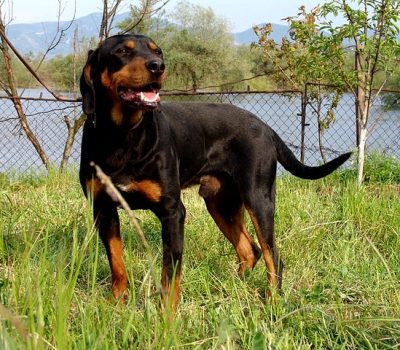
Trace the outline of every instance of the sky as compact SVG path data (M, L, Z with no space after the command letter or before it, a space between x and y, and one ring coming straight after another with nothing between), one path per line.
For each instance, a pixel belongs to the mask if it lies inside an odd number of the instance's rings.
M297 10L301 5L305 5L307 9L311 9L323 1L319 0L187 0L188 2L206 7L211 7L217 15L226 19L230 25L232 31L239 32L248 29L254 25L267 22L276 23L284 23L280 19L297 14ZM60 1L63 7L62 20L69 20L73 18L74 8L74 0L5 0L4 3L13 3L12 23L26 23L52 21L57 21L58 5ZM76 0L76 17L81 17L94 12L100 12L102 7L102 0ZM167 9L170 10L175 7L179 0L171 0ZM135 3L134 0L128 0L124 3ZM126 4L126 11L130 8Z

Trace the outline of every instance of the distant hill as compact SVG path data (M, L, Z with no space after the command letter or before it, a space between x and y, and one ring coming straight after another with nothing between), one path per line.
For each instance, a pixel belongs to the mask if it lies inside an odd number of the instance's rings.
M30 53L36 54L45 52L50 42L53 38L57 31L57 21L49 22L22 24L12 24L8 26L7 33L10 40L22 54L26 54ZM48 57L59 55L65 55L71 53L75 28L78 28L79 38L89 38L98 36L100 22L103 15L99 12L76 19L65 33L59 45L50 53ZM234 37L235 43L249 45L253 42L257 42L257 37L254 33L252 28L238 33L233 33ZM273 24L273 32L271 36L275 41L280 41L283 36L287 34L288 30L287 26L277 24ZM130 14L128 12L116 15L115 23L123 21ZM67 28L70 23L69 21L60 22L60 28Z
M254 42L258 42L258 38L254 32L255 31L251 28L241 32L235 33L234 32L234 37L235 43L240 44L245 44L249 45ZM288 26L284 25L276 24L272 24L272 28L273 30L270 37L275 41L277 42L281 42L281 39L288 34L289 28ZM261 27L265 24L260 24L257 26Z
M45 52L50 42L53 38L57 31L57 21L49 22L22 24L12 24L8 26L7 33L10 40L16 47L21 52L25 54L31 52L35 54ZM79 38L89 38L98 36L99 26L103 15L99 12L90 14L86 16L76 19L65 33L61 41L54 50L52 50L49 56L64 55L72 52L73 39L75 28L78 28ZM121 22L128 16L127 12L116 16L115 23ZM67 28L70 22L63 21L58 25L62 28Z

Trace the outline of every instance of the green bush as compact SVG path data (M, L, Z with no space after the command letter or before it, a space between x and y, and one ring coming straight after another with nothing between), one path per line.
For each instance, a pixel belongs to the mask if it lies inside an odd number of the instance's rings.
M365 166L365 183L390 184L400 184L400 160L394 156L388 156L378 152L375 152L368 155L366 159ZM355 180L357 172L356 165L352 167L344 170L338 173L342 180Z

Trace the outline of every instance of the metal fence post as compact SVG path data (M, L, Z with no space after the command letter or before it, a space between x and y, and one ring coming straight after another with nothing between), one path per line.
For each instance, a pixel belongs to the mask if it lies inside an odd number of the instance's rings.
M300 152L301 150L300 159L303 164L304 163L305 155L305 137L306 117L306 113L308 96L306 95L308 94L307 89L307 84L306 82L304 90L301 95L301 114L300 112L301 120L301 139Z

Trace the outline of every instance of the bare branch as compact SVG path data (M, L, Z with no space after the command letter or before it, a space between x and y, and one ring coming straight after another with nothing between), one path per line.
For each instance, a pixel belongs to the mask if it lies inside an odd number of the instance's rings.
M74 22L76 13L76 0L74 2L74 13L72 18L69 23L65 28L61 28L61 16L63 12L61 0L58 0L59 5L58 7L57 24L57 28L56 32L54 36L48 45L48 46L46 50L38 64L35 70L37 71L40 67L49 53L57 47L65 35L65 34L71 27Z
M124 0L114 0L110 5L108 1L109 0L103 0L103 15L100 27L99 34L99 41L101 42L109 36L112 28L113 22L117 13L118 10L123 1Z
M346 0L342 0L342 2L343 10L348 20L352 27L355 27L356 22L355 21L346 2ZM359 52L362 50L362 46L356 33L354 33L353 38L353 39L355 43L355 50ZM357 55L358 63L360 67L362 67L361 56L362 55Z
M151 5L151 0L146 0L145 2L145 6L141 14L141 15L137 21L126 28L124 31L120 32L120 34L124 34L131 31L143 21L147 14L149 6Z
M50 167L49 160L39 141L30 127L21 101L17 95L17 90L14 72L11 62L11 56L9 51L8 40L5 35L5 28L0 15L0 36L2 44L2 53L4 61L5 70L6 78L8 82L8 86L11 96L14 107L19 119L20 125L24 131L26 136L33 146L47 169Z
M37 75L36 71L32 67L23 57L15 47L9 40L6 35L4 31L4 27L0 26L0 35L2 39L14 53L21 62L33 76L49 93L57 99L60 100L71 100L68 98L66 98L53 92L41 78ZM11 96L15 96L17 95L13 95Z
M130 32L141 23L143 22L143 21L146 17L150 17L156 13L162 10L170 1L171 0L166 0L162 1L161 5L154 9L152 9L152 5L153 5L159 2L161 0L145 0L145 5L143 9L139 18L134 22L128 25L126 28L119 32L119 34L125 34L129 32Z

